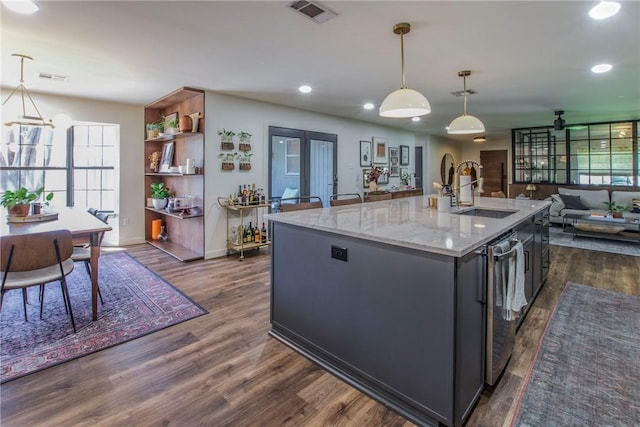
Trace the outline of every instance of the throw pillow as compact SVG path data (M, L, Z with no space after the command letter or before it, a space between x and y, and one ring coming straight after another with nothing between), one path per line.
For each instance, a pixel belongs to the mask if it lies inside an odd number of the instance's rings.
M634 199L636 198L632 199L632 207L631 212L636 213L640 213L640 199Z
M589 208L584 205L581 200L579 196L568 195L564 194L560 194L560 197L565 205L566 209L581 210L588 210Z
M560 212L566 207L562 201L562 200L558 194L552 194L551 196L552 204L550 208L550 214L553 216L560 216Z

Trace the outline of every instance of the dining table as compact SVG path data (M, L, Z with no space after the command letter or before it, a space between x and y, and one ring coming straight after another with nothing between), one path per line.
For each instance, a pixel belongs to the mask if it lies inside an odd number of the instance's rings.
M70 231L73 238L89 238L90 249L92 308L92 318L95 322L98 317L98 287L100 247L100 234L112 230L111 226L83 209L72 207L63 207L55 208L53 212L42 216L43 221L36 221L36 217L26 217L20 222L10 222L4 209L0 214L0 235L19 235L65 229Z

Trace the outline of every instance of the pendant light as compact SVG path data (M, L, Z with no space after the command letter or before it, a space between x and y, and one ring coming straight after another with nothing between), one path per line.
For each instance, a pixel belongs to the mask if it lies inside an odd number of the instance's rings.
M405 81L404 56L404 47L403 36L410 32L410 23L398 23L393 28L394 34L400 35L401 43L401 57L402 79L402 84L401 88L393 92L386 97L380 106L379 111L379 115L384 117L399 118L407 118L425 115L431 113L431 107L427 99L417 91L407 88Z
M19 93L22 109L22 115L19 115L15 118L4 123L7 126L17 125L30 126L48 126L54 129L54 125L51 120L45 120L40 113L28 90L24 85L24 60L26 59L33 60L33 58L22 54L13 54L11 55L20 58L20 84L13 90L2 104L3 107L11 98L14 94ZM35 116L26 114L26 108L25 95L31 103L37 115Z
M448 129L448 134L468 134L481 133L485 131L485 128L482 122L476 117L467 114L467 100L466 77L471 75L471 71L467 70L458 72L458 76L463 77L464 87L463 86L464 102L464 106L463 115L458 117L451 122Z

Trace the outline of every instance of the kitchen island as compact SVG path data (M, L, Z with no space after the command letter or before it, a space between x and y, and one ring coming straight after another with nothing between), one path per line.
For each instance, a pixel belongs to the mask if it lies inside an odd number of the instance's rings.
M485 315L486 279L484 246L512 230L527 230L536 216L548 208L550 202L508 199L476 198L476 207L513 212L503 218L444 213L428 207L428 197L423 196L361 204L269 215L272 243L271 311L272 335L334 374L419 425L461 425L467 417L484 386L485 364Z

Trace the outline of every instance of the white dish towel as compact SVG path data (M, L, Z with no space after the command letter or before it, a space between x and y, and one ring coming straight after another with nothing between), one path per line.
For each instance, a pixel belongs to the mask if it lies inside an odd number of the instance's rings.
M518 241L512 248L516 253L515 256L509 259L509 270L507 290L507 295L505 307L506 311L506 320L514 320L522 308L527 305L524 288L525 284L525 256L522 243Z

